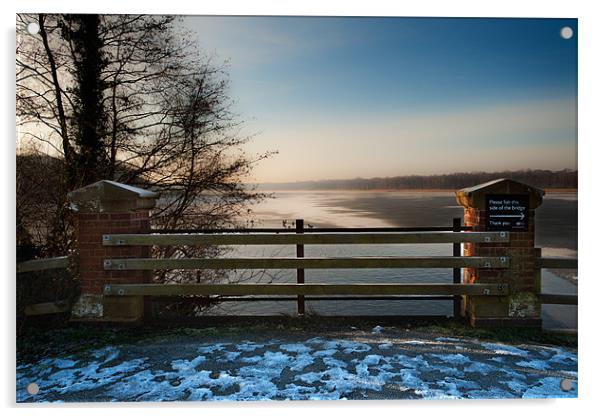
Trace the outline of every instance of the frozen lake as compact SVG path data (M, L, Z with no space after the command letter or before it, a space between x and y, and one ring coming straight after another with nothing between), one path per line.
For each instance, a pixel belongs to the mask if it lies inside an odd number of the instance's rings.
M380 227L451 226L453 217L462 217L463 209L456 203L453 191L276 191L271 198L256 207L254 225L258 227L282 227L285 220L289 226L298 218L304 219L306 225L317 227ZM577 257L577 193L547 193L542 205L536 212L536 246L541 247L545 256ZM306 303L307 312L325 315L449 315L453 313L452 301L413 301L315 301ZM362 269L358 270L305 270L306 283L370 283L421 282L452 283L452 269ZM305 256L397 256L452 255L452 244L414 245L363 245L305 246ZM211 314L248 314L267 315L296 313L296 302L224 302L207 312ZM543 309L544 326L556 328L577 328L577 308L573 306L545 305ZM241 246L232 251L229 256L295 256L295 246ZM542 274L542 287L546 293L577 293L577 287L574 283L545 269ZM252 282L296 282L295 270L275 270L265 275L253 277ZM575 276L577 271L566 271Z

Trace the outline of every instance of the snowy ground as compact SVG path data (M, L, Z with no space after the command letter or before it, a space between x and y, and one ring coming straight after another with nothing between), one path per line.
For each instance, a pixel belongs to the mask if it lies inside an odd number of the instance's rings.
M370 331L363 331L352 327L349 331L326 334L255 334L210 336L192 331L181 336L107 347L17 364L17 402L26 402L261 400L413 399L497 398L546 398L577 397L577 356L575 350L555 347L528 345L513 346L496 343L484 343L477 340L435 337L399 329L377 327ZM563 379L572 380L572 387L568 392L560 388ZM29 394L26 387L34 382L40 390L36 395Z

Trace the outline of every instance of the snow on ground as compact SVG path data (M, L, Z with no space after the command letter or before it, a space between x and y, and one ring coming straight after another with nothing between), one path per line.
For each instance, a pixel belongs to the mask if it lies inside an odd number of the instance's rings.
M202 336L187 336L183 338L106 347L76 354L17 363L17 402L23 402L256 400L411 399L506 398L546 398L577 397L577 361L576 350L532 345L513 346L497 343L484 343L471 339L419 336L401 336L380 326L371 331L353 331L335 336L297 336L293 339L261 338L257 333L245 338L225 336L209 340ZM571 391L563 391L559 385L564 378L574 381ZM36 383L40 390L32 396L26 391L29 383Z

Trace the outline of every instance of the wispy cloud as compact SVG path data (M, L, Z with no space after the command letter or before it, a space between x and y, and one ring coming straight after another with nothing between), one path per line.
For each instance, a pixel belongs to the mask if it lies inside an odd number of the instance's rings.
M264 64L278 60L284 61L294 56L302 56L316 51L339 46L351 40L338 30L338 26L328 19L305 19L303 24L298 24L300 17L246 17L226 16L222 17L208 16L190 16L184 18L184 26L198 35L200 45L205 50L216 53L219 57L230 60L233 66L240 67Z

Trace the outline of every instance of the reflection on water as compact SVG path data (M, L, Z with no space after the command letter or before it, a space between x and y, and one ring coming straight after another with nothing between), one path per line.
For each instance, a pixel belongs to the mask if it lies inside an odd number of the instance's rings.
M305 274L305 283L398 283L402 282L409 283L431 282L436 283L451 283L452 269L306 269ZM391 315L402 314L425 315L447 315L453 312L451 301L369 301L325 301L307 302L307 312L325 315ZM389 256L452 255L452 246L447 244L415 245L387 244L373 245L309 245L305 247L305 257L343 257L366 256ZM211 313L230 313L268 315L279 313L292 314L296 313L296 302L231 302L222 304ZM295 257L295 250L294 246L239 246L227 255L233 257ZM296 270L272 270L255 282L296 283Z
M451 226L453 218L462 216L463 210L457 205L453 192L371 191L278 191L256 209L255 226L266 227L282 227L285 219L287 227L294 227L294 219L301 218L310 226L325 227ZM577 195L573 193L554 193L546 195L543 205L536 212L536 245L543 248L544 256L577 257ZM452 312L452 301L323 301L306 303L307 312L325 315L448 315ZM415 282L452 283L452 269L370 269L314 270L305 271L306 283L378 283ZM327 245L305 246L306 257L383 256L415 256L452 255L452 244L414 245ZM211 315L225 313L267 315L296 313L296 302L225 302L210 310ZM572 306L550 306L543 307L544 325L556 327L574 327L576 323L576 308ZM296 255L293 246L237 246L228 256L284 257ZM542 276L542 286L546 293L576 293L576 285L545 270ZM277 270L253 280L285 283L296 281L296 272L292 270Z
M274 194L274 198L267 199L256 209L255 222L258 226L273 227L281 227L283 220L287 220L289 225L294 226L294 219L304 219L306 224L319 227L386 227L395 225L390 221L374 215L372 211L346 205L340 202L346 201L351 205L357 198L358 192L294 191L280 191ZM372 192L363 192L364 195L376 194Z

